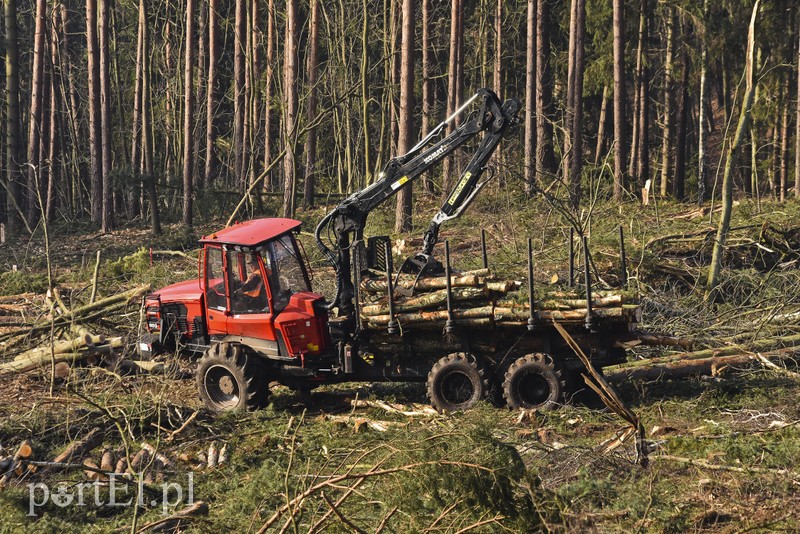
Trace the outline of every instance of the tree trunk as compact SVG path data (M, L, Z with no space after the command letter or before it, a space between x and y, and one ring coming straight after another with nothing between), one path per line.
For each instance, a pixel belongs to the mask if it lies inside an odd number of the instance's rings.
M246 188L244 161L244 149L245 95L245 50L247 19L246 5L245 0L236 0L235 12L234 61L234 122L233 141L234 163L234 178L236 186L243 192Z
M685 190L687 143L687 130L689 99L689 89L690 59L688 55L686 47L684 45L682 55L682 72L680 84L678 91L679 99L679 104L677 114L675 169L673 184L672 195L676 200L683 201L685 196Z
M706 184L707 180L706 171L706 126L707 120L706 116L708 108L708 82L707 77L708 69L707 46L707 37L705 31L701 36L700 79L699 97L698 128L698 203L703 203L706 198L707 190ZM708 0L703 0L703 19L704 23L708 23Z
M298 0L287 0L284 54L284 76L283 85L285 110L284 139L286 150L286 154L284 158L284 184L283 217L293 217L295 209L295 136L298 100L298 42L299 38L298 17Z
M51 26L50 59L51 75L50 73L49 134L47 157L49 165L45 210L45 218L47 222L52 221L56 204L57 185L61 167L58 163L60 146L59 145L59 136L61 132L60 123L59 96L58 89L63 86L63 82L58 53L59 42L57 37L61 34L59 9L53 9L51 15L52 26Z
M61 21L60 48L59 54L62 62L62 80L66 77L69 95L68 116L70 136L71 174L70 184L71 196L69 200L70 208L73 213L79 205L82 191L85 187L85 171L82 159L79 155L78 140L82 138L80 134L82 130L79 118L79 102L77 86L75 78L75 70L72 63L73 59L71 49L71 21L66 3L62 1L59 6ZM63 144L61 149L65 151Z
M151 234L156 235L161 234L160 216L154 167L152 119L152 94L150 81L152 68L149 41L149 29L147 19L147 0L140 0L140 7L145 13L143 20L143 35L142 50L144 59L142 85L142 155L140 173L145 176L150 210L150 218Z
M556 164L553 144L552 115L552 73L550 63L550 7L549 0L537 0L537 24L536 93L536 181L544 186L546 178L554 178Z
M495 49L493 71L493 83L494 91L501 100L503 95L502 86L502 36L503 0L497 0L495 16Z
M38 217L39 209L37 198L40 187L39 178L41 171L39 154L40 156L41 131L44 103L44 68L46 48L46 40L45 29L47 4L46 0L37 0L36 5L34 44L33 52L31 86L31 97L29 117L28 151L27 158L27 190L26 215L29 223L32 227Z
M363 0L362 19L361 52L361 99L362 125L364 141L363 155L364 159L364 181L366 186L372 183L372 175L371 144L369 112L369 91L368 76L369 38L368 23L370 18L369 13L368 0ZM423 95L425 91L425 83L423 80ZM423 41L423 54L426 54ZM423 65L423 79L425 78L424 67ZM423 105L423 115L426 113ZM427 182L428 178L423 178Z
M430 130L430 123L433 112L433 102L434 92L433 81L431 78L431 38L430 34L431 26L430 20L431 0L422 0L422 41L421 45L422 77L422 117L420 137L424 138ZM433 193L433 182L428 173L425 173L422 178L423 187L426 192ZM366 10L365 11L364 30L366 36ZM368 147L365 145L365 151L368 156ZM362 70L366 69L366 65L362 64ZM364 4L366 9L366 0Z
M460 15L462 8L461 0L452 0L451 5L450 44L449 51L448 74L447 117L451 116L457 108L458 102L458 77L459 46L460 38L459 33L460 29L459 25ZM448 157L444 159L442 169L443 174L442 187L442 193L445 197L449 192L451 187L454 182L451 176L453 172L454 162L452 157ZM447 127L447 135L453 132L455 125L451 122Z
M637 142L636 173L638 183L644 185L649 178L649 107L649 70L646 59L646 50L649 30L648 9L648 0L641 0L640 7L640 52L642 60L639 84L639 108L638 131L639 138Z
M137 41L134 87L134 96L133 113L131 119L131 150L130 165L131 171L134 175L138 170L141 155L139 151L139 147L141 138L142 92L143 65L144 59L143 55L144 23L145 13L143 0L140 0L138 8ZM135 193L131 196L138 196Z
M193 117L195 98L194 78L195 48L196 41L195 34L195 0L187 0L186 7L185 38L184 42L185 50L184 77L184 99L183 148L183 205L182 222L187 227L192 227L193 181L194 155Z
M400 110L398 140L398 154L404 154L411 150L414 143L414 126L413 122L414 110L414 76L415 6L415 0L403 0L402 11L401 71L400 76ZM412 227L412 185L410 181L399 190L397 199L395 229L397 233L410 231Z
M797 32L798 38L796 54L797 66L797 81L796 102L796 122L795 151L795 176L794 193L796 197L800 197L800 10L798 10Z
M790 80L788 73L785 74L784 79L782 113L780 135L780 176L778 197L781 202L785 201L788 189L789 177L789 126L790 116L789 112L791 99Z
M748 129L748 123L754 95L754 83L753 79L754 61L755 26L760 0L756 0L753 9L748 32L747 50L745 72L745 94L735 135L727 154L724 171L722 190L722 211L713 248L712 259L706 289L705 301L712 301L716 299L724 249L730 222L733 203L733 163L736 151L741 144Z
M624 8L622 0L613 0L613 50L614 106L614 200L621 201L625 183L624 171L627 158L625 140L625 128L626 122L625 104L627 97L625 75L625 59Z
M99 22L100 68L100 94L102 161L102 199L101 232L109 232L113 227L113 212L111 178L112 154L113 150L111 132L112 127L111 100L112 96L110 82L110 76L111 60L109 48L109 39L111 32L110 23L109 0L99 0L100 18Z
M585 53L584 41L585 37L586 0L576 0L575 57L573 79L574 83L573 92L572 125L571 130L572 140L571 144L572 148L570 161L571 187L571 200L573 208L577 210L580 204L583 154L583 88Z
M206 108L206 136L205 167L201 187L205 187L211 184L216 180L219 170L219 159L216 149L216 141L218 134L218 127L216 119L216 110L219 99L219 74L220 48L220 0L209 0L208 31L208 58Z
M536 177L536 166L535 162L536 148L535 110L536 94L536 0L528 0L527 5L526 62L525 104L524 167L525 191L528 196L533 196Z
M317 113L317 79L319 36L319 0L311 0L310 11L310 33L308 43L306 82L308 87L307 106L307 119L310 126ZM305 167L304 198L304 208L314 207L314 193L317 151L317 129L311 126L307 133L305 148L306 163Z
M608 86L604 86L601 100L601 104L598 122L598 129L594 157L593 162L595 166L599 165L603 150L606 133L605 134L608 109Z
M6 161L5 178L8 189L6 199L6 218L8 235L17 235L23 222L22 203L20 184L22 176L20 166L23 160L19 102L19 77L18 73L19 63L17 36L17 17L16 0L3 0L4 9L5 39L4 43L5 63L5 107Z
M577 8L578 0L571 0L570 4L569 31L567 66L567 78L566 82L567 88L566 101L564 109L564 134L561 166L562 182L569 189L570 195L570 203L574 203L574 189L571 183L570 177L573 131L574 104L575 86L575 50L576 34Z
M274 97L273 93L274 79L274 70L276 58L275 47L275 11L274 0L268 0L267 9L267 25L265 69L265 91L264 95L265 105L265 119L264 128L265 132L264 155L264 169L269 168L272 163L272 151L273 147L272 138L272 134L274 129L273 118L272 101ZM265 188L274 189L276 180L272 177L278 173L274 172L270 172L270 177L265 180Z
M674 54L674 35L675 17L671 7L666 7L666 49L664 65L665 76L664 93L664 115L662 134L662 161L660 187L660 194L664 198L667 194L670 178L672 159L673 86Z
M103 200L101 126L100 81L99 48L97 34L97 0L86 0L86 23L88 84L89 138L91 169L90 188L91 216L92 222L100 222L102 218Z

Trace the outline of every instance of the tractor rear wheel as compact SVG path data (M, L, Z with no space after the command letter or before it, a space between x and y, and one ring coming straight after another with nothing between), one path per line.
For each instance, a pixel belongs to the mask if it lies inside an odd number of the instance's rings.
M201 400L210 411L217 412L240 410L252 410L264 406L269 393L269 381L262 364L258 361L258 356L246 347L235 343L222 342L212 345L201 358L196 372L196 379Z
M474 356L464 353L454 353L440 359L432 368L428 375L427 384L427 391L432 405L441 413L467 410L471 408L484 396L486 389L486 383L483 370Z
M515 361L507 370L503 384L503 394L510 409L535 409L550 410L555 408L563 393L564 384L561 378L560 373L556 368L551 357L543 353L527 354Z

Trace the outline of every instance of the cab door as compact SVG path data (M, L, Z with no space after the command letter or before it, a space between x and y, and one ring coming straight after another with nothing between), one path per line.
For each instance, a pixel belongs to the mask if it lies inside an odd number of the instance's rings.
M229 312L226 325L228 335L242 338L243 342L268 355L278 356L278 347L273 322L273 314L270 307L266 271L260 251L228 250L226 254L227 264L227 285L229 293Z
M203 264L204 270L202 278L205 301L207 331L210 336L227 334L227 320L228 308L225 269L223 258L223 250L220 246L206 245L204 252L205 256Z

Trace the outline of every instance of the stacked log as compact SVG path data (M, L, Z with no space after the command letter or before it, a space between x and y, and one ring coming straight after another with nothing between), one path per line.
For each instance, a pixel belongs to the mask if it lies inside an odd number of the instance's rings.
M526 326L531 315L527 295L519 290L524 285L520 281L496 279L487 269L451 276L452 317L455 323L464 326L483 328ZM450 316L447 310L446 276L415 279L412 275L399 275L394 296L394 319L403 327L424 328L441 328ZM588 312L585 298L578 291L552 290L537 292L534 304L534 320L538 322L585 323ZM376 273L361 282L362 304L360 308L360 318L364 327L370 329L381 329L388 326L390 320L387 281ZM640 321L640 310L631 294L624 292L598 291L592 293L592 315L605 323L629 324ZM414 296L406 296L412 288Z

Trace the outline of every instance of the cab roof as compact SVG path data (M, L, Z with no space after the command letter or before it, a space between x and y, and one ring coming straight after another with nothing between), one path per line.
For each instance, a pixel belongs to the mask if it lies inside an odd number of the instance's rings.
M260 218L238 223L201 238L200 243L214 243L247 246L255 246L280 235L298 228L302 222L293 219L283 218Z

